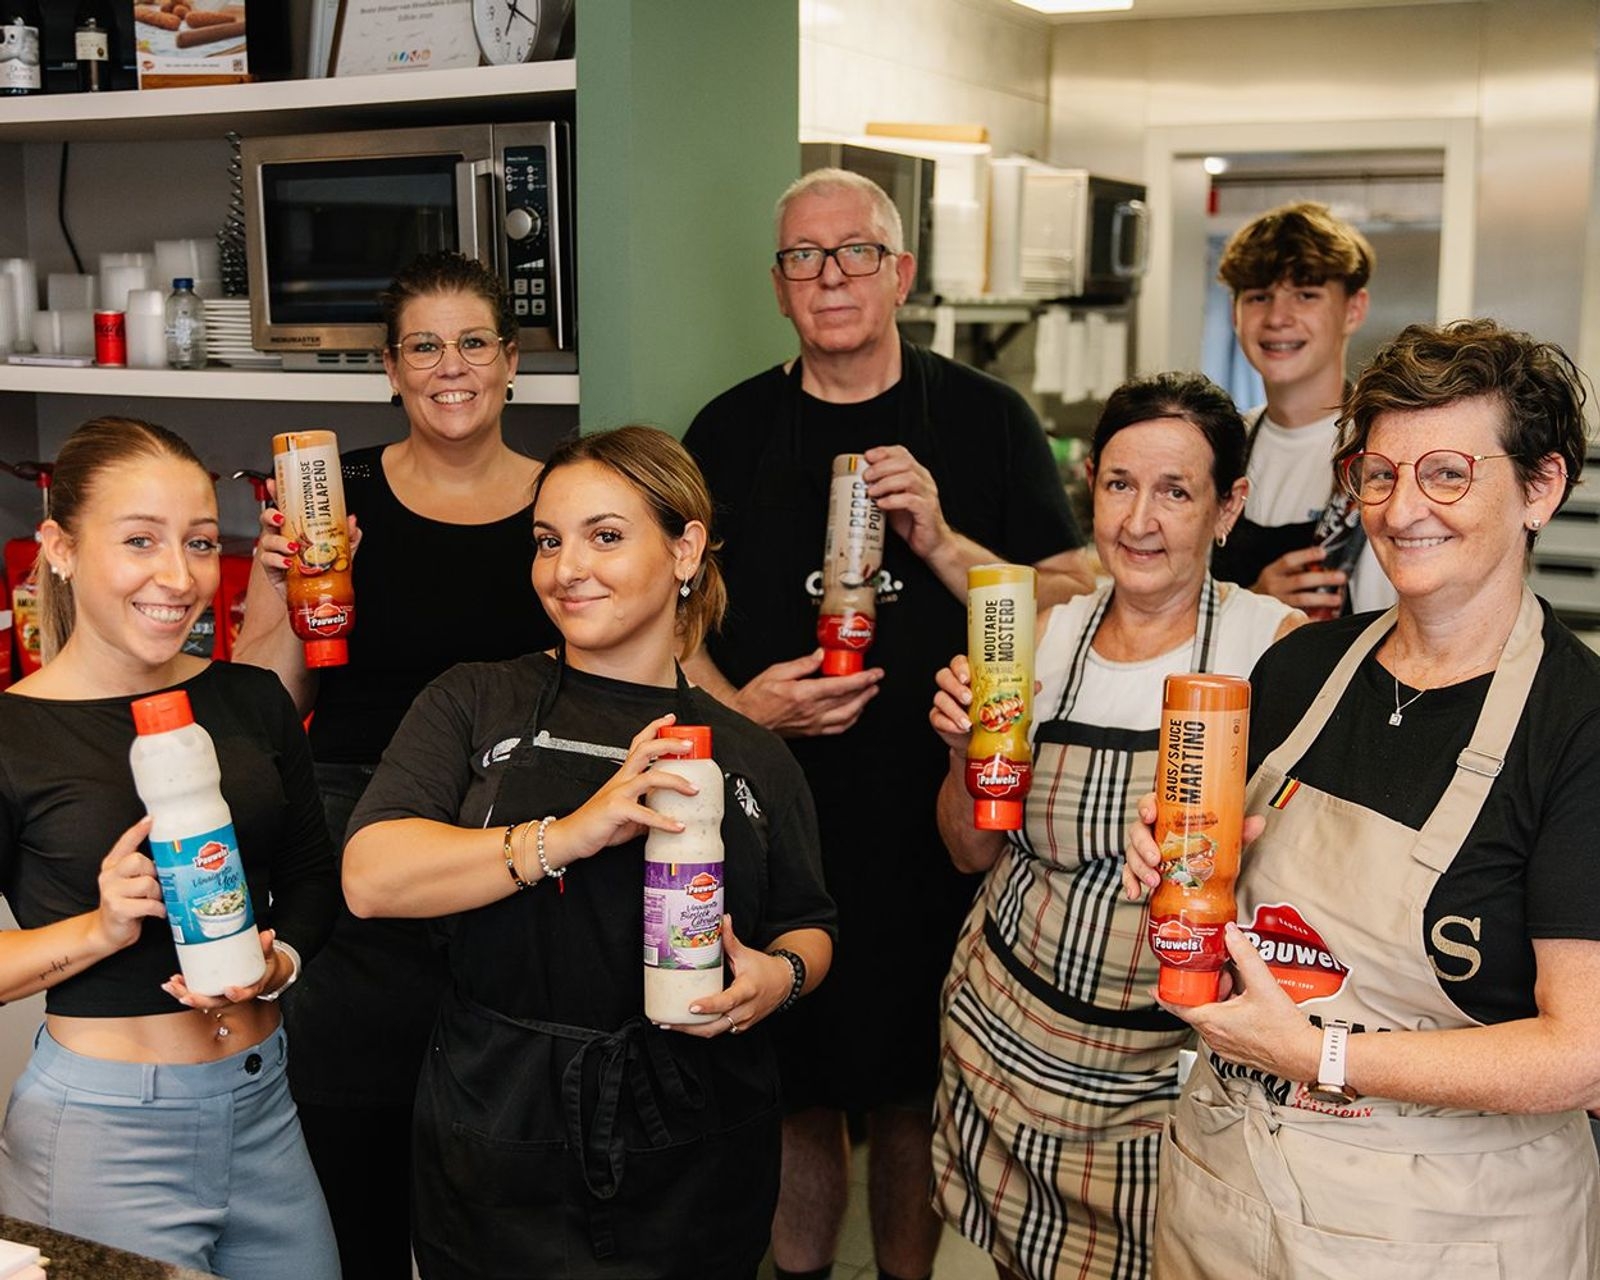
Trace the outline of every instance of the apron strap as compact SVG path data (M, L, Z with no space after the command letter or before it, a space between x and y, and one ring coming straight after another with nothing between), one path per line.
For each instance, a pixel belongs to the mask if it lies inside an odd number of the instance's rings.
M1458 755L1452 780L1419 834L1413 853L1426 865L1442 873L1448 869L1460 848L1464 845L1503 766L1506 752L1520 720L1544 651L1542 607L1530 589L1524 585L1518 614L1496 669L1468 746Z
M1360 664L1392 628L1397 616L1397 606L1392 606L1362 632L1337 664L1292 732L1262 763L1261 769L1275 771L1279 776L1287 777L1291 768L1305 755L1325 726L1344 691Z

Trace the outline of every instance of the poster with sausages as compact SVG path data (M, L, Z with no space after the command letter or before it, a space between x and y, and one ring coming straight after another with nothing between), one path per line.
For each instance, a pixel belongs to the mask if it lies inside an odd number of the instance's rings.
M248 79L244 0L157 0L134 4L139 87L168 87L190 81L197 83L218 83L221 78Z

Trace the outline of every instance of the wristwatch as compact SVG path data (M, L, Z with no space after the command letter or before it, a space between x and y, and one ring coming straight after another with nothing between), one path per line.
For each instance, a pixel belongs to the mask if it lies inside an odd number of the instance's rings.
M1347 1022L1335 1020L1326 1022L1323 1027L1322 1045L1316 1082L1307 1086L1308 1093L1314 1100L1330 1105L1347 1106L1358 1100L1361 1095L1346 1083L1346 1055L1350 1026Z

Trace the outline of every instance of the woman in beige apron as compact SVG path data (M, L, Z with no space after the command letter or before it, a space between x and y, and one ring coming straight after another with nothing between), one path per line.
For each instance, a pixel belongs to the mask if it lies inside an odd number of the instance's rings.
M1113 582L1047 613L1035 658L1042 686L1032 736L1035 769L1022 829L1009 837L972 828L972 803L953 773L940 826L956 855L990 867L960 940L946 985L934 1148L935 1207L964 1234L992 1254L1002 1273L1037 1280L1058 1275L1106 1280L1138 1280L1148 1274L1156 1170L1162 1129L1176 1099L1178 1050L1191 1033L1149 999L1156 966L1144 943L1146 911L1119 893L1121 833L1155 773L1162 680L1173 669L1246 673L1273 639L1304 620L1298 610L1207 576L1208 550L1228 529L1241 504L1242 423L1223 391L1197 376L1165 375L1124 385L1109 401L1094 439L1096 549ZM960 658L943 673L933 718L958 761L964 761L969 692Z
M1236 977L1234 998L1180 1012L1201 1034L1204 1051L1171 1123L1162 1157L1155 1274L1163 1280L1227 1276L1585 1280L1600 1273L1600 1177L1583 1109L1600 1099L1600 921L1551 908L1549 827L1586 805L1600 783L1593 726L1600 717L1600 666L1521 584L1526 547L1564 501L1583 464L1585 443L1576 373L1559 350L1480 321L1439 330L1413 325L1364 372L1347 409L1340 467L1400 603L1384 615L1307 631L1258 663L1258 718L1289 666L1346 644L1296 726L1275 744L1253 733L1252 758L1272 747L1252 777L1247 809L1266 825L1246 854L1229 948ZM1460 748L1432 810L1414 827L1381 812L1359 761L1428 706L1452 708L1437 728ZM1469 1012L1462 978L1514 959L1488 932L1525 893L1530 1015L1486 1023ZM1479 916L1438 918L1438 895L1461 867L1487 865L1520 832L1521 879L1500 887ZM1129 882L1155 878L1155 847L1143 825L1129 838ZM1417 807L1399 775L1388 780L1390 813ZM1594 901L1585 876L1566 880L1573 901Z

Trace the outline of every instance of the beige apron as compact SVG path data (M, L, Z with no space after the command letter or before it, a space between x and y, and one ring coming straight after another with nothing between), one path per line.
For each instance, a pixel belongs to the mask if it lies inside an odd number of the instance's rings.
M1365 1097L1345 1109L1316 1103L1302 1086L1202 1055L1162 1145L1155 1268L1157 1280L1199 1277L1269 1277L1286 1280L1589 1280L1600 1272L1599 1181L1595 1149L1582 1112L1532 1115L1481 1114ZM1267 829L1248 852L1239 888L1239 920L1264 949L1303 967L1302 1002L1322 1020L1344 1019L1360 1030L1425 1030L1478 1025L1444 997L1424 946L1420 924L1429 895L1470 832L1503 760L1543 652L1541 608L1527 590L1471 739L1451 782L1420 832L1290 779L1286 773L1316 740L1361 662L1394 625L1392 609L1371 625L1344 656L1291 736L1267 758L1251 782L1247 812L1266 814Z

